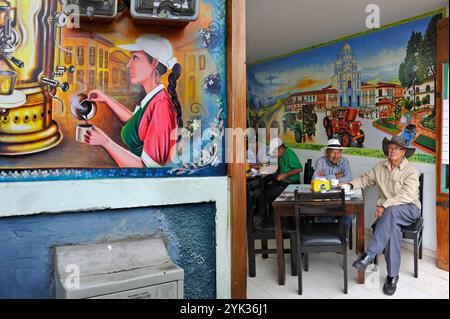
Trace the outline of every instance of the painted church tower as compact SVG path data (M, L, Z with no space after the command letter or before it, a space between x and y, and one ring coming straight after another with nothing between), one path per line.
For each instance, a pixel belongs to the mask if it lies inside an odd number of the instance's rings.
M338 91L338 106L343 107L359 108L361 105L361 79L360 77L361 73L358 69L356 61L352 49L348 43L345 43L341 50L340 54L338 56L334 66L334 74L331 79L332 81L332 87Z

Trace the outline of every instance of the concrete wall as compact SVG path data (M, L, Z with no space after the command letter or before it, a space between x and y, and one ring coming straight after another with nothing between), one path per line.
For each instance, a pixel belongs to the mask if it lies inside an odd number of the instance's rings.
M162 229L184 229L178 236L174 230L165 233L173 242L172 247L178 247L180 254L184 252L193 271L201 271L205 270L199 261L206 258L204 253L188 252L190 246L203 245L202 241L208 241L215 253L215 291L207 292L208 296L215 293L216 298L229 298L231 294L231 251L231 237L229 217L229 185L228 177L200 178L129 179L105 180L0 183L0 284L0 297L52 297L52 286L48 283L51 276L52 268L49 262L49 247L56 245L70 243L96 242L127 237L152 234L158 227ZM212 210L188 205L209 202L215 204L215 213L212 224L208 225L204 211ZM110 212L110 209L123 209L125 208L145 208L131 211ZM197 230L209 235L194 236ZM169 206L177 204L188 204L180 208ZM159 212L167 208L170 215ZM171 254L176 260L177 252L172 250ZM182 234L184 242L179 240ZM7 291L1 290L3 285ZM215 240L210 235L215 234ZM198 289L193 284L192 289ZM16 285L18 290L13 292Z
M18 217L6 217L0 219L0 298L55 298L54 268L52 247L72 244L105 242L105 251L108 242L126 239L131 240L150 236L161 233L166 240L169 254L173 262L184 269L184 298L216 298L215 243L215 206L211 203L202 204L183 205L149 208L126 209L77 213L46 214Z
M411 163L416 167L424 174L424 182L423 215L425 223L423 243L423 247L434 252L436 251L436 208L435 204L436 194L436 180L435 165L415 163ZM367 157L351 156L344 155L349 161L354 178L364 173L381 161L383 160L381 159ZM365 228L368 230L375 219L374 215L376 203L378 196L378 191L377 186L364 190L365 204ZM308 150L294 149L303 165L310 157L315 165L316 160L324 154L323 152L307 151Z

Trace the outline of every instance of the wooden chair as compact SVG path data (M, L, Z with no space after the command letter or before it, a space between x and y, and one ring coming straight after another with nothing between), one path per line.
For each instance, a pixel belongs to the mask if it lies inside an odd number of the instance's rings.
M341 252L343 257L344 281L344 293L348 294L347 261L347 228L345 224L345 194L343 189L341 192L317 193L304 193L295 191L295 218L297 245L296 253L297 257L298 292L301 296L303 290L302 285L302 253L304 253L305 261L304 263L305 271L308 271L308 253L315 252ZM309 217L320 217L322 216L334 216L338 217L338 223L314 223L309 221Z
M263 258L268 258L268 254L276 254L276 249L268 249L268 240L272 239L275 240L275 236L274 215L267 210L266 209L263 195L264 187L261 177L257 177L247 180L247 238L248 254L249 276L254 278L256 275L256 266L255 259L257 254L261 254ZM289 231L286 227L283 232L283 237L291 240L291 247L294 249L285 249L284 253L291 253L292 276L295 276L297 271L295 245L295 233L293 230ZM261 240L261 248L256 250L255 246L255 240Z
M420 217L417 221L412 224L408 226L402 227L403 238L413 240L414 252L414 277L417 278L418 276L418 259L422 259L422 254L423 248L422 244L423 238L424 221L423 216L423 192L424 174L422 173L419 178L419 197L421 205ZM375 232L378 219L372 225L373 232ZM378 265L378 259L379 258L375 257L374 264Z

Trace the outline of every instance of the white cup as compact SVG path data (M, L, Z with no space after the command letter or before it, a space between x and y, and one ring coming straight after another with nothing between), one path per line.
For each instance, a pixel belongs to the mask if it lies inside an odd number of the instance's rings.
M339 180L337 179L331 179L330 181L331 187L336 188L338 186L339 182Z
M348 184L343 184L341 187L341 189L344 189L345 194L348 194L350 192L351 188L352 187Z
M84 136L87 132L92 130L93 129L93 125L89 124L78 124L76 128L76 141L79 143L86 143L85 137Z

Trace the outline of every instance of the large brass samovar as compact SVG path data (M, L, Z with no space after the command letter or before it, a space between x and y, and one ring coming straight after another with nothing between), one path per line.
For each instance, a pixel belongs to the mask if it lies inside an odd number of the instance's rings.
M52 114L52 98L49 93L50 87L42 80L52 76L54 67L55 41L55 21L54 17L57 7L57 0L0 0L0 70L6 74L17 73L15 88L10 97L0 92L0 155L20 155L40 152L56 146L61 142L62 136Z

